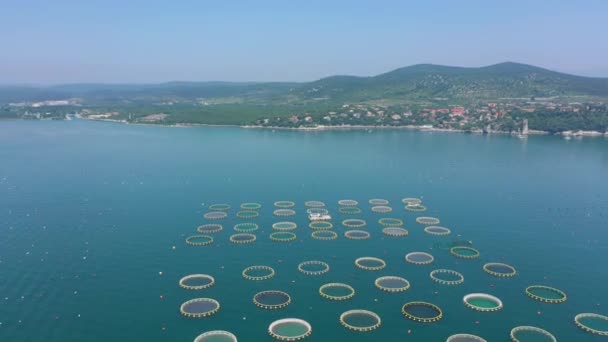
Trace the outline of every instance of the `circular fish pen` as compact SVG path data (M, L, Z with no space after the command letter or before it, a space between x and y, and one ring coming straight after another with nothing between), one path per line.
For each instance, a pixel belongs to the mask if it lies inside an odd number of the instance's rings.
M339 200L338 203L340 206L347 207L354 207L358 205L358 201L354 200L344 199L343 200Z
M592 313L582 313L576 315L574 319L576 325L581 329L589 333L596 334L594 335L608 336L608 316Z
M197 231L200 233L207 234L219 232L223 230L223 226L220 224L204 224L202 225L197 227Z
M208 212L203 215L204 218L208 220L220 220L225 218L229 215L226 212L222 211L211 211L213 212Z
M483 270L487 273L496 277L514 277L517 273L516 269L508 264L491 262L493 263L487 263L483 265Z
M434 281L440 284L453 286L454 285L461 285L464 281L464 276L460 273L456 271L447 269L437 269L430 272L430 278Z
M325 221L313 221L309 223L309 228L313 230L328 230L333 228L333 224L331 222Z
M404 224L402 220L397 218L382 218L378 220L378 222L379 224L386 227L386 226L395 227L400 227Z
M193 274L182 277L179 281L179 287L189 290L201 290L206 289L211 287L215 284L215 280L212 276L204 274Z
M405 237L409 235L409 233L406 229L398 227L387 227L382 229L383 234L387 236L394 237Z
M216 331L211 331L198 335L194 340L194 342L238 342L238 341L235 335L227 331L215 330Z
M252 210L240 210L242 211L238 211L236 214L237 217L243 219L251 219L256 218L259 216L259 212Z
M305 207L310 208L320 208L325 207L325 203L320 201L307 201L304 203Z
M194 236L190 236L185 240L186 244L194 246L204 246L212 244L214 240L212 236L206 235L192 235Z
M454 256L458 258L465 259L474 259L479 258L480 254L481 253L477 250L471 247L463 246L456 246L451 248L450 249L450 253Z
M443 316L442 310L436 305L431 303L425 302L416 301L407 303L402 306L402 314L407 318L413 321L424 323L430 323L439 321Z
M291 303L291 299L290 295L282 291L274 290L269 290L260 292L254 295L253 302L257 307L268 310L274 310L281 309L287 307Z
M342 221L342 225L345 227L350 228L361 228L366 226L366 221L362 219L347 219Z
M406 261L412 264L419 265L426 265L430 264L434 262L434 258L431 254L423 252L411 252L406 255L405 258Z
M238 223L240 224L236 224L233 229L238 232L250 232L257 231L259 228L258 224L254 223Z
M416 218L416 222L422 225L429 226L438 225L440 222L439 218L431 217L421 216L423 217L418 217Z
M256 241L256 235L248 233L238 233L230 236L230 242L237 244L247 244L252 243Z
M241 209L246 210L257 210L261 208L263 206L259 203L254 202L251 202L247 203L242 203L240 206Z
M296 214L295 210L291 209L277 209L273 211L273 215L278 217L282 217L295 216Z
M501 300L494 296L488 294L482 293L471 293L473 294L468 294L463 297L463 301L466 306L471 309L482 312L493 312L501 310L503 308L503 304Z
M329 212L326 208L322 208L315 207L311 208L309 208L305 211L309 214L314 215L325 215L329 214Z
M222 203L220 204L213 204L208 207L209 210L214 211L227 211L231 209L231 206L228 204Z
M355 260L355 265L359 268L364 270L373 271L381 270L385 268L387 263L383 260L379 258L373 257L360 257Z
M291 201L277 201L273 203L276 208L291 208L295 207L295 202Z
M355 295L355 289L351 286L347 284L341 283L329 283L323 285L319 288L319 292L320 296L326 299L337 301L342 301L350 299Z
M361 209L357 207L340 207L339 210L340 213L346 215L354 215L359 214L361 213Z
M272 227L274 230L283 231L287 231L294 230L297 228L297 224L294 222L285 221L283 222L277 222L272 225Z
M312 260L310 261L304 261L298 265L298 271L306 275L315 276L324 274L330 271L330 265L322 261Z
M190 318L198 318L207 317L211 316L216 313L220 310L220 304L217 300L209 298L197 298L186 301L180 307L180 313L184 316Z
M392 211L392 208L388 206L373 206L371 209L372 212L380 214L384 214L388 213Z
M422 202L422 200L418 198L404 198L400 201L404 204L407 205L414 205L421 204Z
M558 342L554 335L543 329L537 327L529 326L519 326L514 328L510 332L510 337L513 342L539 341L554 342Z
M407 290L411 287L409 281L404 278L395 276L384 276L376 279L374 283L377 288L383 291L393 293L402 292Z
M361 230L349 230L344 233L344 235L347 239L356 240L365 240L370 238L371 236L369 232Z
M311 335L312 331L311 325L307 322L301 319L293 318L285 318L272 322L269 326L268 331L271 337L280 341L297 341L302 340Z
M380 316L375 313L371 311L365 310L350 310L341 314L339 320L341 324L348 329L359 332L366 332L374 330L381 326L381 320Z
M415 212L425 212L427 209L424 205L420 204L409 204L404 207L404 208L406 211Z
M272 241L279 242L288 242L296 240L296 234L292 232L288 231L279 231L270 234L270 238Z
M424 231L428 234L438 236L445 236L450 234L451 230L447 228L439 226L428 226L424 228Z
M251 266L246 268L242 271L242 275L245 279L255 281L259 281L269 279L274 277L275 273L274 269L268 266L262 265Z
M526 288L525 292L527 296L539 302L555 304L562 303L566 301L567 297L566 293L556 288L546 286L538 285L533 285Z
M371 199L368 201L370 205L375 206L387 206L389 203L389 201L384 199Z
M456 335L452 335L447 338L446 342L487 342L486 340L478 336L470 334L454 334Z
M338 234L336 232L328 230L318 230L320 231L316 231L312 232L311 236L313 239L320 240L334 240L338 238Z

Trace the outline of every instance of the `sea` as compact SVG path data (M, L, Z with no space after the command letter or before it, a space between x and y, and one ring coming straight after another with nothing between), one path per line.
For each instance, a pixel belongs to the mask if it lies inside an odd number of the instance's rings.
M505 135L481 135L392 129L297 131L227 127L162 127L86 121L34 121L0 120L0 341L193 341L199 334L214 330L229 330L241 341L273 341L267 329L274 320L297 317L310 323L313 331L306 341L444 341L457 332L477 335L488 341L507 342L514 326L534 326L547 330L559 341L606 341L606 337L592 335L574 325L574 316L580 313L608 314L608 138L565 139L555 136L530 136L526 139ZM331 217L337 240L323 241L312 239L305 201L323 201ZM370 310L381 317L381 327L368 333L348 330L339 323L341 313L354 309ZM420 323L407 319L401 312L403 304L418 301L436 304L444 315L435 323ZM213 298L222 305L218 313L206 318L186 318L180 314L180 304L194 298ZM290 294L292 303L280 310L263 310L252 303L255 293L276 289ZM500 298L504 309L494 312L478 312L462 304L464 295L483 292ZM568 300L560 304L541 303L524 295L530 285L546 285L565 291ZM337 302L320 297L319 286L333 282L347 283L357 291L353 299ZM213 234L214 243L207 246L190 246L184 241L205 223L221 223L223 230ZM259 225L254 244L231 244L234 224L251 221ZM381 275L407 278L412 287L401 293L381 292L373 283ZM216 279L213 287L197 291L180 288L178 281L188 274L208 274ZM345 238L342 222L349 217L365 220L370 239L352 240ZM270 239L273 222L295 221L296 241L277 242ZM435 269L452 269L464 275L464 284L451 286L433 282L428 274ZM399 239L384 235L378 220L383 217L399 218L410 235ZM429 236L415 218L422 216L435 217L452 232L447 236ZM253 282L242 277L243 268L263 264L276 270L274 278ZM329 263L331 271L314 277L300 273L297 265L310 259ZM516 276L501 278L485 273L482 266L490 261L509 264L517 270ZM465 241L480 252L480 258L470 260L453 257L449 248ZM365 255L385 260L386 268L372 272L355 267L354 260ZM202 218L211 204L229 203L228 218L212 221ZM275 201L294 201L296 216L279 218L273 215ZM429 266L406 263L405 255L415 251L430 253L435 259ZM237 218L241 203L261 203L257 219ZM356 200L362 213L355 215L340 214L338 200ZM406 212L402 198L419 197L428 211ZM392 211L381 215L371 211L370 199L386 199Z

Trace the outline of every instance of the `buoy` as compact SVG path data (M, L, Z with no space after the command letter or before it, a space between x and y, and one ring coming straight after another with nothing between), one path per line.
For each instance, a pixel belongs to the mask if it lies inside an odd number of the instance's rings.
M478 325L481 323L479 321L475 321L475 324Z
M159 276L162 276L163 274L163 272L161 271L159 271Z
M165 298L164 297L161 293L160 298L161 300Z
M172 246L172 250L176 250L176 246Z
M408 329L408 334L411 334L412 330L410 329Z

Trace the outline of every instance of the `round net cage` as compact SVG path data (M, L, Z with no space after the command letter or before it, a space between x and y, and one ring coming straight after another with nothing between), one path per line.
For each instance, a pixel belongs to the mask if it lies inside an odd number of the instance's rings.
M456 335L452 335L447 338L446 342L487 342L486 340L478 336L470 334L454 334Z
M373 257L360 257L355 260L355 265L359 268L364 270L375 271L383 269L386 267L386 262L383 260L379 258Z
M387 206L389 203L389 201L384 199L371 199L368 201L370 205L375 206Z
M309 214L316 215L325 215L329 214L329 211L325 208L319 208L315 207L313 208L309 208L305 211Z
M293 318L286 318L275 321L271 323L268 329L269 334L275 339L282 341L297 341L302 340L311 335L312 331L311 325L307 322L301 319Z
M450 253L454 256L458 258L465 259L474 259L479 258L480 254L479 251L471 247L463 246L457 246L450 248Z
M272 227L274 230L283 231L287 231L294 230L297 228L297 224L294 222L285 221L283 222L277 222L272 225Z
M552 334L545 330L537 327L529 326L519 326L512 329L510 333L510 337L513 342L526 342L530 341L539 342L557 342L557 340Z
M279 242L287 242L296 240L296 234L292 232L286 231L278 231L280 232L275 232L270 234L270 238L272 241Z
M313 276L325 274L325 273L329 272L330 268L329 264L322 261L313 260L309 261L304 261L298 265L298 271L304 274Z
M326 299L337 301L341 301L351 299L355 294L355 289L351 286L347 284L341 283L329 283L323 285L319 288L319 292L320 296Z
M204 274L193 274L182 277L179 281L179 286L185 289L192 290L199 290L206 289L211 287L215 284L215 280L212 276Z
M280 309L287 307L291 303L291 299L290 295L282 291L273 290L269 290L260 292L254 295L253 299L253 303L257 306L263 309L272 310Z
M220 310L220 304L217 300L209 298L197 298L186 301L180 307L180 311L183 316L191 318L198 318L207 317L212 315L216 313Z
M422 200L418 198L404 198L401 200L403 204L408 205L414 205L421 204L422 202Z
M425 302L416 301L407 303L402 306L402 314L407 318L414 321L422 323L430 323L439 321L443 316L442 310L436 305L431 303Z
M340 207L339 210L340 213L346 215L354 215L359 214L361 213L361 209L357 207Z
M419 265L426 265L430 264L434 262L434 258L431 254L424 252L411 252L406 255L405 258L406 261L412 264Z
M420 204L409 204L404 207L404 208L406 211L417 212L425 212L427 209L424 205Z
M384 276L376 279L374 283L377 288L383 291L393 293L407 291L410 287L409 281L404 278L395 276Z
M273 205L277 208L291 208L295 207L295 202L291 201L276 201Z
M567 297L566 293L556 288L551 287L547 286L537 285L533 285L526 288L525 292L527 296L539 302L555 304L562 303L566 301Z
M581 329L589 333L596 334L594 335L608 336L608 316L598 314L594 313L582 313L576 315L574 319L576 325Z
M313 230L328 230L333 228L333 224L331 222L325 221L313 221L309 223L309 228Z
M212 244L214 240L212 236L206 235L194 235L187 238L186 239L186 244L194 246L204 246Z
M392 211L392 208L388 206L374 206L371 208L372 212L380 214L384 214L388 213Z
M203 217L208 220L220 220L225 218L229 215L225 212L221 211L214 211L203 214Z
M233 229L238 232L250 232L257 231L259 228L258 224L254 223L238 223L240 224L236 224Z
M358 205L358 201L354 200L344 199L343 200L339 200L338 203L340 206L347 207L354 207Z
M499 277L514 277L517 273L516 269L510 265L502 263L491 262L493 263L487 263L483 265L483 270L487 273L494 276Z
M370 238L370 233L366 231L360 230L349 230L344 233L344 235L347 239L356 240L365 240Z
M238 233L230 236L230 242L237 244L247 244L252 243L256 241L256 235L248 233Z
M441 222L440 221L438 218L422 216L423 217L420 217L416 218L416 222L422 225L429 226L433 225L437 225Z
M424 228L424 231L428 234L438 236L443 236L451 234L451 230L447 228L439 226L428 226Z
M345 227L350 228L361 228L366 226L366 221L362 219L347 219L342 221L342 225Z
M461 285L464 281L464 276L460 273L456 271L447 269L437 269L430 272L430 278L434 281L440 284L447 285Z
M387 227L382 229L382 231L384 235L392 237L404 237L408 236L409 232L406 229L398 227Z
M334 240L338 238L338 234L336 232L327 230L319 230L321 231L316 231L312 232L311 236L313 239L320 240Z
M209 206L209 210L214 211L226 211L232 208L231 207L229 204L220 203L222 204L213 204Z
M342 325L348 329L359 332L365 332L375 330L381 326L381 320L380 316L375 313L371 311L365 310L350 310L341 314L339 320Z
M204 224L202 225L197 227L197 231L200 233L206 234L220 232L223 228L224 227L220 224Z
M216 331L211 331L198 335L194 340L194 342L238 342L238 341L235 335L227 331L215 330Z
M251 219L256 218L259 216L259 212L252 210L240 210L242 211L238 211L236 214L237 217L243 219Z
M279 217L295 216L296 214L295 210L291 209L277 209L273 211L273 215Z
M240 206L241 209L248 210L257 210L261 208L263 206L259 203L251 202L247 203L242 203Z
M478 311L485 312L492 312L501 310L503 308L503 304L501 300L495 296L483 293L473 293L464 296L463 299L464 304L471 309Z
M399 227L403 226L403 222L401 219L395 218L382 218L377 222L381 225L387 227L385 226L395 227Z
M262 265L251 266L246 268L242 271L242 275L245 279L249 280L258 281L269 279L274 277L275 273L274 269L268 266Z
M325 207L325 203L320 201L307 201L304 203L305 207L310 208L318 208Z

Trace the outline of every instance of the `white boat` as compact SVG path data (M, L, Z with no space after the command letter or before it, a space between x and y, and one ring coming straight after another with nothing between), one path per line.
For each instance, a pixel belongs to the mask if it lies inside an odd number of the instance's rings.
M310 213L309 216L310 221L320 221L331 220L332 218L330 215L326 214L314 213Z

